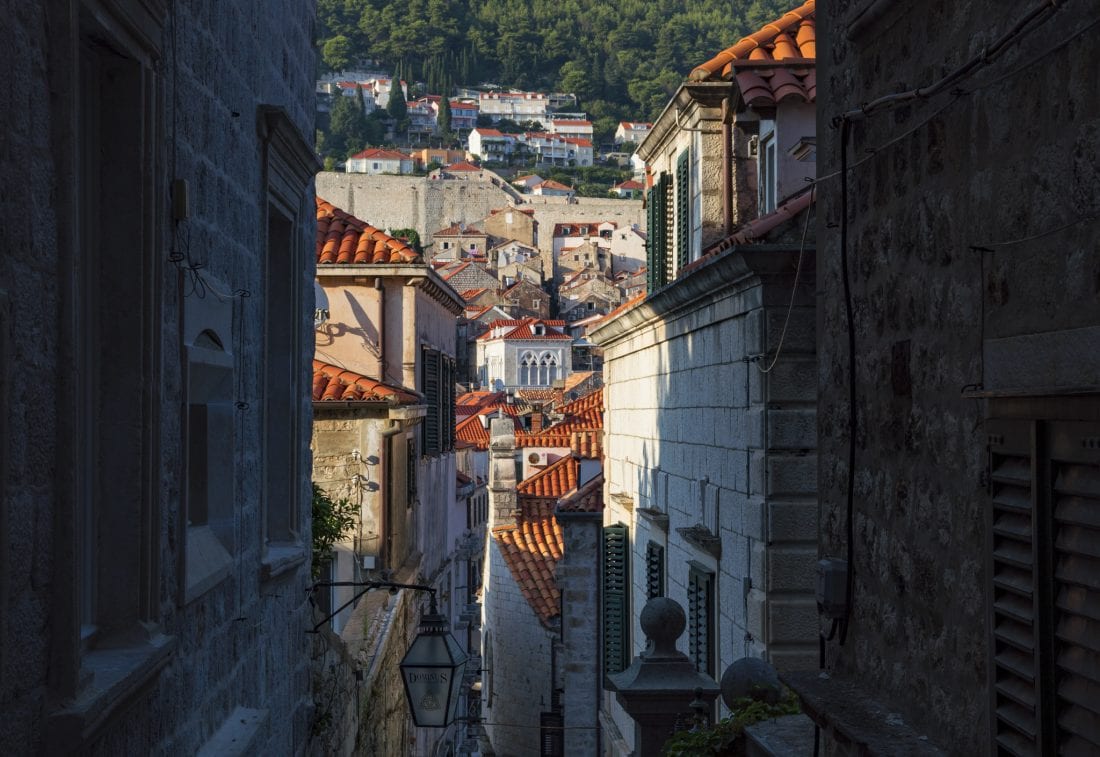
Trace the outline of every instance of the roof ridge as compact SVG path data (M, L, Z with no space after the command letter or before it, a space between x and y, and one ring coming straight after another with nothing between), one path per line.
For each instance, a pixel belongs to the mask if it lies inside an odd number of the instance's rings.
M816 0L807 0L802 5L785 13L777 20L767 23L757 31L743 38L733 45L691 71L688 78L691 81L704 81L722 72L729 63L745 57L755 50L775 40L788 30L815 15Z

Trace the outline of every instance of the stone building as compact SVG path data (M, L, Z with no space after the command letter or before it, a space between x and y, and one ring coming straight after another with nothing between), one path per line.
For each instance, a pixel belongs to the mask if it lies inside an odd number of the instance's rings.
M826 754L840 742L868 754L926 753L985 754L1094 754L1100 747L1100 723L1094 695L1100 661L1095 638L1097 583L1100 408L1100 259L1096 245L1100 207L1100 95L1095 86L1097 8L1092 3L1039 4L1017 0L929 6L822 2L819 32L828 54L818 71L821 176L818 238L821 555L849 561L850 609L837 619L846 625L826 646L827 682L814 671L792 681L824 731ZM847 191L838 179L847 157ZM867 105L886 95L888 105Z
M555 444L558 434L528 435L518 444L511 419L492 419L490 444L489 531L484 582L486 589L483 609L484 657L483 709L486 734L492 753L529 757L545 754L595 754L598 741L596 695L599 673L596 655L598 591L596 581L602 483L598 448L589 448L582 458L567 446L549 454L542 445ZM517 483L517 454L523 458L528 474Z
M538 247L538 222L535 217L535 210L531 208L521 208L510 205L506 207L493 209L479 224L490 236L491 245L495 246L510 240L516 241L531 247Z
M528 318L494 321L486 332L477 337L476 347L479 382L483 387L498 391L536 386L549 387L557 380L566 378L571 372L571 337L564 333L564 321Z
M667 595L687 610L687 652L699 671L718 679L730 663L742 657L761 657L784 671L817 663L817 612L812 591L816 546L816 404L812 204L803 176L814 176L813 162L781 161L775 174L763 151L749 159L748 141L767 129L783 137L782 150L813 108L813 90L804 83L813 73L812 0L794 18L796 28L805 19L807 31L770 24L753 36L752 78L690 80L681 86L638 150L648 161L647 295L589 330L589 339L603 349L606 400L605 533L603 647L603 671L617 673L644 645L637 617L648 598ZM636 748L633 724L612 696L604 695L604 741L615 754ZM802 192L775 205L756 192L758 177L771 171L772 184L798 187ZM714 58L725 73L751 57L740 43ZM796 55L782 46L797 35Z
M317 279L328 301L328 317L315 334L313 451L316 482L332 495L359 504L359 518L352 536L338 545L321 578L338 581L360 581L390 576L405 583L429 583L448 598L443 608L456 628L465 603L457 603L455 586L465 586L470 549L464 549L466 506L456 493L454 406L456 374L456 321L465 303L406 243L317 198ZM359 673L364 684L343 697L354 704L349 713L334 710L326 723L329 731L349 730L357 736L342 745L359 753L405 749L413 731L405 703L389 689L389 681L407 649L409 636L394 635L395 625L414 632L425 603L416 594L388 604L380 592L350 604L333 618L332 654ZM314 594L320 605L333 611L354 599L356 588L335 587ZM422 743L445 739L450 735L425 729L416 739Z
M313 3L228 0L216 7L148 0L0 4L7 38L0 55L8 83L0 97L6 130L0 164L5 196L0 206L0 625L0 752L7 754L225 754L231 742L246 753L291 754L304 752L311 728L307 588L310 556L308 393L312 296L314 52L311 42Z
M544 319L548 319L550 314L550 297L548 293L536 284L526 280L521 280L501 292L500 303L501 308L506 310L512 319L519 319L529 317Z

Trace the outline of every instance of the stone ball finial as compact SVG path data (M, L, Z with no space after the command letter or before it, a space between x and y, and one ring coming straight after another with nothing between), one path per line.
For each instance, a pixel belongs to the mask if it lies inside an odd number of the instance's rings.
M720 684L722 698L727 707L733 709L737 699L747 698L774 704L780 700L783 688L775 668L767 662L758 658L744 657L732 663L723 673Z
M686 615L680 604L668 597L656 597L647 602L640 615L640 625L649 642L651 654L662 655L677 654L676 641L683 633L686 627Z

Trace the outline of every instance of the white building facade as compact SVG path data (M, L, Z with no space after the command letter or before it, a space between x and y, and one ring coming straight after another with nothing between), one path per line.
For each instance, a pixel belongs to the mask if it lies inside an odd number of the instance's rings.
M517 321L498 321L491 324L489 330L477 340L477 360L479 379L482 386L496 391L535 387L551 387L556 380L563 379L572 372L571 349L572 338L563 332L565 322L529 318Z

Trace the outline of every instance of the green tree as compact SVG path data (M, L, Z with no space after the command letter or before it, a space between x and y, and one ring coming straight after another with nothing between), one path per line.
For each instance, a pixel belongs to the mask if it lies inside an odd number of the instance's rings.
M350 63L352 54L351 43L345 35L338 35L329 39L323 44L321 57L324 64L333 71L344 71Z
M446 94L441 98L439 110L438 121L439 130L442 134L446 135L451 132L451 110L448 97Z
M399 79L395 77L393 81L387 106L387 112L394 120L399 122L406 118L407 114L407 103Z
M354 97L339 94L331 110L329 135L326 143L329 153L342 157L351 152L357 152L367 143L367 121L361 103L361 92Z
M312 483L312 573L314 578L319 578L323 563L330 558L334 545L352 532L357 522L358 507L346 499L333 499L316 483Z

